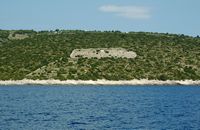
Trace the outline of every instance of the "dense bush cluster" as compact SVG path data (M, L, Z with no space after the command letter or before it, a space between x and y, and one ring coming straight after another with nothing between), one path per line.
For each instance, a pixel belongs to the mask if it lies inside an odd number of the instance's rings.
M200 41L199 37L193 37L182 35L157 33L135 32L124 33L117 31L109 31L105 32L95 31L68 30L44 31L37 32L32 30L24 30L12 31L0 30L0 80L5 80L12 79L14 80L27 78L36 79L47 79L51 78L64 80L69 79L95 80L100 79L119 80L142 79L177 80L193 79L194 80L200 79ZM109 58L97 59L92 59L80 58L77 60L73 60L69 58L70 54L74 49L85 48L111 48L120 47L137 53L136 59ZM30 37L22 40L12 40L8 38L10 33L19 34L25 34ZM35 70L39 69L42 69L41 73L35 74ZM49 66L54 62L54 66Z

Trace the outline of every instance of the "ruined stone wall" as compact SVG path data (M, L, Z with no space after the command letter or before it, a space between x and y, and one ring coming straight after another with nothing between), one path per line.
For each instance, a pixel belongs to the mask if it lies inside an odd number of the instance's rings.
M72 58L77 58L81 57L86 58L99 58L97 59L109 57L122 58L134 58L138 55L135 52L131 51L127 51L126 49L120 48L90 48L86 49L77 49L73 50L70 56Z

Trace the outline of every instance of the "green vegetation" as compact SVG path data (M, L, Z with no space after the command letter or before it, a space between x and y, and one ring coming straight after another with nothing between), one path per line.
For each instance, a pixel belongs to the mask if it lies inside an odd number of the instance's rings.
M144 79L175 80L183 80L187 79L198 80L200 79L200 37L193 37L182 35L158 33L136 32L123 33L118 31L102 32L97 31L65 30L57 30L55 31L42 31L38 32L31 30L20 30L14 31L0 30L0 80L18 80L26 78L35 79L58 79L63 80L70 79L95 80L99 79L118 80ZM111 48L120 47L137 53L137 57L135 59L117 58L88 59L86 58L70 59L70 54L74 49L89 48ZM15 35L19 34L29 36L23 39L9 39L10 34Z

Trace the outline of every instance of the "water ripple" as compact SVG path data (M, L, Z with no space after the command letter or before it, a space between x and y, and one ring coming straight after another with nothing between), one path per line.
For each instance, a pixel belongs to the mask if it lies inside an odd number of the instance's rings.
M19 87L0 87L0 130L8 130L12 129L16 130L39 129L53 130L74 129L81 130L106 129L144 130L146 129L150 130L171 129L200 129L200 87L157 87L133 87L129 86L115 87L114 86L110 87L106 86L102 87L89 87L85 86L69 87L62 86L48 87L37 86Z

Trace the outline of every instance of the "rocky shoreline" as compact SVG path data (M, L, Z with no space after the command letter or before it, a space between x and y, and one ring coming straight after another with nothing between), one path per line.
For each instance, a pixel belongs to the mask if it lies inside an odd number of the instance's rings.
M91 80L85 80L87 81L81 80L68 80L64 81L56 80L33 80L26 79L22 80L12 80L0 81L0 85L200 85L200 80L196 81L190 80L178 81L180 80L169 80L165 81L155 80L149 80L145 79L137 80L124 80L118 81L100 80L95 81Z

